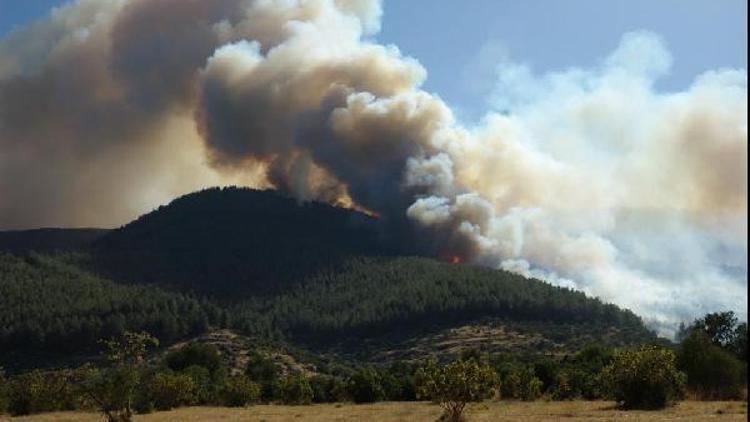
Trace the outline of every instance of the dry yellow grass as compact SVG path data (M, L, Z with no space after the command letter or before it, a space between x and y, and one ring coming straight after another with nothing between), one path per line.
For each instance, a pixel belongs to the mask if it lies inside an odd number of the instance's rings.
M747 402L682 402L678 406L661 411L620 411L613 408L612 403L575 401L571 402L491 402L473 406L468 410L469 422L509 421L609 421L616 420L639 421L670 421L674 420L693 421L745 421L747 417ZM394 422L399 421L435 421L441 413L439 407L425 403L378 403L367 405L336 405L288 406L260 405L242 409L196 407L136 416L135 420L145 422L165 422L252 421L256 422L303 421L321 422L354 421ZM100 415L89 413L62 412L7 419L13 422L99 422L104 420Z

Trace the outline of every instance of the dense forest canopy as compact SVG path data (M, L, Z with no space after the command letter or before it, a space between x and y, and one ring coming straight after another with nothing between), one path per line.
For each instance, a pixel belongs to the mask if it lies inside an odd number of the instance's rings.
M361 213L316 202L302 203L273 191L262 191L240 188L215 188L184 196L100 238L93 245L94 268L117 280L166 284L224 298L235 298L279 289L322 269L334 267L349 256L393 255L396 249L383 238L377 220Z
M33 243L14 233L14 245L31 245L42 253L15 247L0 256L0 359L8 360L19 355L85 353L96 347L96 340L130 330L146 330L167 344L213 327L232 328L259 338L297 343L314 348L353 338L363 339L389 335L406 336L491 318L508 321L611 327L617 329L617 345L655 339L636 314L577 292L503 271L469 265L453 265L424 257L408 257L381 236L378 220L358 212L317 203L300 203L273 192L237 188L211 189L184 196L116 230L105 232L71 232L66 242L64 232L48 232L48 244L43 233L30 233Z

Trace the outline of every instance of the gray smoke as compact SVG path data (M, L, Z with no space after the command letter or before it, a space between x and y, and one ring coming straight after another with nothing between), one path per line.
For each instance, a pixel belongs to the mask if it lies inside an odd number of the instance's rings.
M575 69L541 76L507 60L497 65L497 83L491 109L479 126L462 126L442 99L421 89L427 71L396 48L371 41L380 27L381 3L375 0L119 0L81 0L55 10L49 18L14 32L0 42L0 227L117 225L179 194L214 184L237 184L281 189L303 200L315 199L360 208L381 216L391 236L444 259L458 258L507 269L585 291L637 311L665 333L677 322L707 311L731 308L746 318L747 296L747 81L746 70L715 70L700 76L687 91L656 93L652 84L671 67L671 58L660 39L647 31L626 34L614 52L593 69Z

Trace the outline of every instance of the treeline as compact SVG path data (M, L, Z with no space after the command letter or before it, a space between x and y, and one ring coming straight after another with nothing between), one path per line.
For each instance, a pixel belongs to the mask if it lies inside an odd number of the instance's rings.
M619 329L623 345L652 339L656 336L644 326L642 320L633 313L570 289L554 286L507 272L472 266L451 265L424 258L359 258L347 260L339 271L324 272L279 295L252 298L233 308L233 325L245 332L263 334L274 331L289 335L296 340L315 343L335 341L343 336L368 337L449 326L482 318L504 318L517 321L538 321L563 324L595 324Z
M122 334L125 330L147 330L167 342L204 332L211 325L220 325L226 322L226 312L204 300L174 292L168 292L154 286L142 285L121 285L102 279L52 257L34 254L22 258L0 252L0 362L5 361L7 366L29 355L44 353L68 354L95 351L98 339Z
M91 352L98 338L118 335L127 330L146 330L168 343L204 332L209 327L231 328L262 338L317 346L334 344L343 339L421 333L437 327L449 327L483 318L502 318L508 321L531 321L552 327L577 324L616 328L616 336L609 344L631 344L655 338L636 315L580 293L500 271L470 266L455 266L421 258L361 258L345 260L338 270L320 273L283 292L252 297L238 303L213 300L148 284L127 284L115 283L81 269L75 263L87 258L83 254L29 255L21 257L0 252L0 360L19 361L9 357L48 353L67 354Z
M466 402L493 398L531 401L543 398L550 400L614 400L626 408L661 408L685 397L688 392L698 399L740 399L746 396L746 356L737 354L734 348L746 342L747 326L737 322L732 313L706 315L686 329L686 341L674 349L653 345L618 349L592 345L576 353L564 356L490 354L467 350L453 363L436 361L396 362L380 367L355 367L336 374L318 372L282 365L273 355L262 349L250 350L246 366L239 372L226 367L217 349L211 344L191 343L170 351L157 360L146 361L146 347L158 345L157 341L145 333L126 333L121 339L104 342L106 367L86 365L76 369L44 372L38 370L10 377L0 376L0 409L15 415L60 410L100 410L111 420L127 420L134 414L185 406L245 406L255 403L304 404L348 401L360 403L430 399L459 414ZM701 338L727 355L719 355L704 345L687 340ZM706 321L716 321L717 315L724 322L707 326ZM711 336L719 333L722 341L714 344Z

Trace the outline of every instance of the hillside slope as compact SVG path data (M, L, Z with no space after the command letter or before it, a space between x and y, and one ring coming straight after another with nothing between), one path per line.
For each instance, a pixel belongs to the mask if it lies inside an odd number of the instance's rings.
M325 268L335 267L345 258L351 256L392 254L392 250L379 238L378 221L364 214L315 202L300 203L273 191L262 191L240 188L214 188L186 195L100 238L94 245L93 252L96 269L119 281L156 282L222 298L235 298L278 290L288 284Z
M485 320L525 321L546 324L585 325L598 328L602 332L615 327L618 333L612 341L620 344L640 341L653 337L636 314L578 292L504 271L468 265L453 265L424 258L399 257L395 258L358 258L347 261L338 271L323 273L308 278L302 283L278 295L252 298L233 308L231 313L238 328L256 334L281 333L299 342L317 345L326 345L338 342L344 337L350 340L384 337L401 340L437 330Z
M212 328L229 328L256 339L293 345L317 353L329 353L370 361L381 361L384 356L417 357L432 351L453 353L456 341L501 349L510 343L524 350L559 350L588 340L614 344L628 344L652 340L654 336L635 314L577 292L499 270L469 265L453 265L428 258L404 256L380 237L378 220L357 212L317 203L301 204L273 192L231 188L211 189L184 196L114 231L85 234L79 250L41 254L22 249L0 255L0 367L11 357L39 353L66 354L91 352L98 338L114 335L124 330L148 330L167 344ZM35 244L16 236L15 244Z

